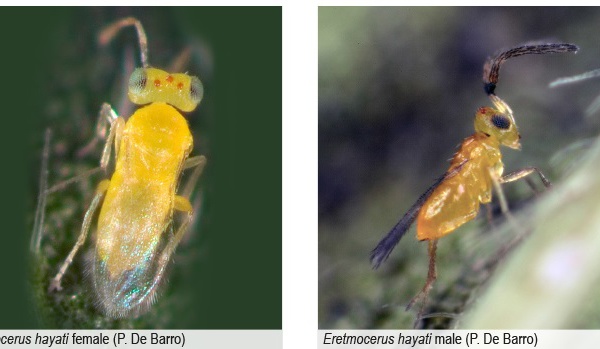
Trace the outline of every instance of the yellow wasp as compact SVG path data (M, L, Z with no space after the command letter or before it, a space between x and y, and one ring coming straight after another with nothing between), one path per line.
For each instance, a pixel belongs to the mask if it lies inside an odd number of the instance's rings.
M501 64L509 58L529 54L540 54L570 52L577 52L577 46L569 44L540 44L519 46L500 53L487 61L484 67L484 88L495 107L482 107L477 110L474 123L475 133L463 141L453 157L449 168L416 202L384 238L378 244L372 252L370 258L374 268L378 268L388 257L394 248L417 218L417 240L428 240L429 267L426 282L423 288L408 304L407 311L419 299L423 300L418 317L420 317L429 292L436 278L436 267L435 263L437 240L476 217L480 204L492 201L492 187L499 189L499 184L518 180L535 172L539 175L545 186L549 187L550 183L536 167L528 167L503 176L504 167L501 159L500 144L515 149L521 149L520 138L511 108L502 100L494 94ZM501 195L501 191L497 189L504 213L507 209Z
M207 159L203 156L188 157L193 147L193 139L186 120L179 111L192 112L203 98L203 87L201 81L196 77L185 74L173 74L148 66L147 39L141 23L136 18L128 17L111 24L100 33L100 43L106 45L124 27L135 26L139 39L142 67L134 70L130 77L128 95L132 102L141 106L126 121L117 115L108 103L103 103L98 120L101 129L109 124L110 128L100 163L102 169L106 169L114 146L115 169L110 179L102 180L97 187L91 203L85 214L79 238L50 284L49 291L60 291L62 278L77 252L83 245L89 232L95 212L100 206L95 235L95 254L89 267L99 307L107 316L115 318L138 315L147 311L156 298L156 293L171 257L193 218L193 208L188 198L204 167ZM181 195L177 194L182 170L194 169ZM178 213L185 215L178 227L173 216Z

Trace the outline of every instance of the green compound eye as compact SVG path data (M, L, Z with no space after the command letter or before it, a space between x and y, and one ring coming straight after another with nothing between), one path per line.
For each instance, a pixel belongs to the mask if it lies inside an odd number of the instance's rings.
M199 78L193 76L191 77L190 92L190 97L194 103L195 104L197 104L202 100L204 91L203 89L203 85Z
M145 90L147 82L147 76L146 69L142 68L136 68L131 75L129 82L129 90L130 94L139 95Z

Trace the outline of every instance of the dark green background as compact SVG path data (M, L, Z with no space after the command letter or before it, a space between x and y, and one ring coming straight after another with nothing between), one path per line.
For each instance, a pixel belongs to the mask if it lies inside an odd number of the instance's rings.
M190 328L260 328L281 329L281 7L240 8L166 8L152 11L175 21L189 38L200 38L213 53L214 68L198 74L205 84L204 100L192 118L201 118L203 140L197 142L201 152L208 156L209 163L202 181L204 204L200 236L191 237L191 245L199 244L194 261L202 261L185 272L184 284L195 297L185 310L195 315L180 314L182 319L193 319L188 322L178 321L174 326ZM3 135L0 139L4 204L2 208L3 223L0 258L3 282L0 291L0 328L34 328L38 326L28 280L28 245L35 203L43 129L54 121L46 117L52 85L50 72L62 66L69 74L69 63L62 62L68 42L63 33L76 36L83 32L77 25L96 25L97 20L84 18L104 11L100 9L47 8L3 8L0 24L0 41L3 47L0 63L2 68ZM164 64L159 52L152 52L152 30L147 28L150 44L150 62L158 66ZM124 10L111 9L112 13L135 13L151 11L147 9ZM180 247L184 251L195 251L193 246ZM85 113L95 118L96 109ZM175 286L169 282L167 290Z

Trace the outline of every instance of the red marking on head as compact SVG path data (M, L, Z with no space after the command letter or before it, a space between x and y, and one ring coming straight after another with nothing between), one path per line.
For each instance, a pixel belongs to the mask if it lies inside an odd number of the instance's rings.
M155 87L160 87L161 85L161 83L159 79L155 79L154 82Z
M183 89L183 83L181 82L180 81L177 85L177 87L179 90Z
M168 75L165 80L170 83L173 82L173 78L174 79L171 75Z

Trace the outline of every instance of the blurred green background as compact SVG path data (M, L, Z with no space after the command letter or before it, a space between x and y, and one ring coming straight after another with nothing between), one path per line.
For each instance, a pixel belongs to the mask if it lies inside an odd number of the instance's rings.
M585 141L600 131L600 115L585 116L585 110L600 93L600 80L593 80L555 89L548 89L548 83L559 77L574 75L600 67L600 8L466 7L320 7L319 12L319 328L410 328L414 320L414 312L405 312L404 307L423 285L427 271L427 247L414 239L414 227L402 240L382 267L374 272L369 263L369 253L415 201L446 169L456 146L473 132L473 118L477 107L491 105L483 91L482 70L486 58L501 50L531 41L566 42L580 45L579 54L514 57L502 66L496 94L511 106L522 137L522 151L503 149L506 173L527 166L537 166L559 186L572 162L589 143ZM430 297L434 304L440 300L455 301L452 310L436 309L460 316L471 291L482 282L461 284L470 265L485 260L510 239L510 232L500 236L490 229L483 214L438 243L438 278ZM517 213L533 199L532 191L523 181L503 186L512 210ZM600 327L597 316L595 322L564 323L564 327ZM453 286L461 286L461 296L452 295Z
M6 233L2 239L1 264L7 275L0 295L3 309L0 328L135 328L281 329L281 7L244 8L234 7L157 8L7 8L3 9L0 33L6 52L0 62L5 69L3 92L5 123L2 150L5 163ZM194 154L205 154L209 162L199 183L195 203L201 206L194 226L179 246L159 298L150 313L134 320L113 321L100 315L93 306L93 290L84 275L83 266L92 245L89 241L64 278L64 292L48 295L45 291L48 282L74 243L95 186L103 175L97 175L48 197L46 228L39 260L27 254L35 207L44 128L49 127L53 130L49 180L50 185L98 165L102 144L98 144L85 154L80 152L91 140L101 102L107 101L125 117L133 108L124 95L129 72L140 62L134 29L124 30L109 47L99 48L95 39L99 30L116 19L132 15L138 17L148 33L150 65L166 68L187 48L191 54L185 70L200 77L204 85L204 99L195 111L186 115L195 138Z

